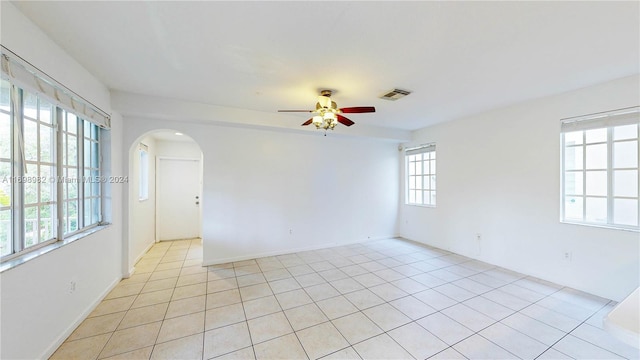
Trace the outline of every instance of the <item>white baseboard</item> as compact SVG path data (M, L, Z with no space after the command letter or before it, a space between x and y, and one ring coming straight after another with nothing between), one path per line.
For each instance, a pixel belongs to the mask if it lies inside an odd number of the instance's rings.
M152 242L136 257L132 264L129 264L133 266L129 269L128 274L124 274L122 278L129 278L135 271L135 264L142 259L142 258L156 243L157 242Z
M103 293L84 311L77 317L75 321L62 332L58 337L55 342L51 344L40 358L43 359L47 359L51 357L54 353L64 342L73 332L102 301L115 287L122 279L116 277Z

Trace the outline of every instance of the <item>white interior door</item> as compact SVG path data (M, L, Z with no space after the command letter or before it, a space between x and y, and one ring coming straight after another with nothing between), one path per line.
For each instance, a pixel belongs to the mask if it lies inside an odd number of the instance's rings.
M157 167L157 196L156 200L157 228L158 240L170 240L196 238L200 236L200 169L200 159L187 159L165 158L159 157Z

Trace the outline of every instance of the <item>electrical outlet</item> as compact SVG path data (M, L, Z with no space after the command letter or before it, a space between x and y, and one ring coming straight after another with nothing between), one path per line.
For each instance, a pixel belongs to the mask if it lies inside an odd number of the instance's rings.
M76 282L74 281L70 281L69 286L69 293L71 293L75 292L76 288Z
M481 241L482 236L481 235L480 233L476 233L476 239L478 242Z
M563 254L563 259L568 262L571 262L572 258L572 252L568 251L565 251Z
M293 234L293 230L291 228L289 231L290 236L291 235Z

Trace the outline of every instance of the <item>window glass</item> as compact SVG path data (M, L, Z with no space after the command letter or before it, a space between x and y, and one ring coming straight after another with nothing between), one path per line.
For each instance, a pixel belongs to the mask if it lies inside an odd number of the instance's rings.
M562 204L562 220L573 222L636 230L638 229L639 198L638 141L639 123L631 124L629 116L639 117L637 112L611 116L609 122L621 121L620 125L613 124L607 127L592 129L592 127L602 123L592 122L588 119L584 120L586 125L574 121L565 127L564 122L561 136L563 147L562 165L563 169ZM582 128L586 129L579 131L565 131Z
M615 142L613 152L614 155L613 160L613 168L638 168L638 143L636 139L635 141L631 141Z
M90 182L84 187L83 177L98 176L101 172L99 158L101 128L60 108L44 99L38 94L23 90L2 79L0 89L0 181L0 196L0 255L3 259L18 254L44 242L54 242L59 232L66 234L74 233L101 222L101 196L99 178L96 184ZM62 141L58 142L58 130L54 124L56 119L60 120ZM58 182L62 182L62 193L58 193ZM12 114L22 114L22 118L11 118ZM57 154L61 155L63 163L57 163ZM62 212L58 213L58 203L62 203ZM16 218L21 219L21 224L15 223ZM63 225L59 230L56 226L59 222ZM17 193L23 195L14 198Z
M405 155L405 160L407 172L406 179L406 203L417 205L435 205L435 191L436 181L435 168L436 164L435 157L435 145L432 144L420 149L411 149L407 151L411 152ZM412 153L416 151L419 153Z
M149 188L148 190L149 182L149 165L148 152L142 147L139 151L139 200L147 200L149 195Z

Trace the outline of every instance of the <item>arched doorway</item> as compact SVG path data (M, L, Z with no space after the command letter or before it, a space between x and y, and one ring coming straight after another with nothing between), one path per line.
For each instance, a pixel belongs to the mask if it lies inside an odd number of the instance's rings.
M201 206L203 154L199 145L190 137L175 130L162 129L150 131L138 137L130 147L128 156L129 176L127 213L128 224L126 228L127 240L124 245L126 268L125 275L131 274L137 261L157 242L164 241L198 239L202 237L202 217Z

